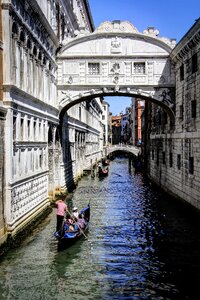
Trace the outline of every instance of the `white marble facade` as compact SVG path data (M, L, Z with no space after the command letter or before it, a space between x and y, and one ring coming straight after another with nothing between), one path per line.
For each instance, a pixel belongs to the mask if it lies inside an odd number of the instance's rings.
M175 41L165 38L159 38L157 29L149 28L141 34L129 21L116 21L110 22L106 21L99 26L93 33L88 33L87 30L79 32L77 36L68 40L63 46L58 56L58 94L60 109L64 108L84 97L98 96L131 94L130 96L138 96L143 97L146 101L150 98L155 101L161 102L169 111L174 101L169 95L169 90L175 87L174 67L170 60L169 55L175 45ZM166 97L163 97L163 91L168 94L170 103L165 103Z
M64 40L74 37L76 32L83 28L89 32L93 31L93 23L91 15L88 15L87 3L83 1L72 0L68 1L52 0L38 0L28 1L14 0L10 1L2 0L3 46L4 63L3 70L3 97L2 106L5 111L5 134L4 138L5 152L5 163L4 212L2 217L5 221L5 227L0 229L0 244L3 233L15 233L49 205L49 198L53 197L55 192L66 188L68 182L65 177L68 164L65 159L61 146L61 139L59 125L59 104L57 96L57 64L56 57ZM91 128L86 138L83 133L86 127L85 119L76 121L77 115L72 113L71 125L67 126L66 132L70 127L76 130L73 134L77 136L76 145L71 150L73 154L77 145L84 144L85 139L91 134L91 152L87 149L78 154L78 158L75 156L72 162L74 170L73 179L83 171L82 165L83 155L87 155L90 164L90 153L95 153L94 160L100 155L99 129L101 125L99 111L96 116L91 117ZM79 107L71 108L80 112ZM86 110L82 107L82 117ZM93 114L91 106L91 114Z

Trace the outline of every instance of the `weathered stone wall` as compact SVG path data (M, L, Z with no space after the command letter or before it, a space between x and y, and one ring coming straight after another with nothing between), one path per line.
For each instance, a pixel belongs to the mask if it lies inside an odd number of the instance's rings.
M171 57L174 62L176 71L176 95L175 116L175 126L172 131L166 124L163 129L158 117L159 111L152 109L151 121L152 119L150 142L151 146L150 148L149 169L150 177L163 188L168 192L179 198L184 200L200 210L200 18L172 52Z
M0 160L0 183L1 187L0 210L0 231L3 226L5 216L6 230L12 235L24 228L44 210L49 206L49 197L48 192L59 188L62 175L60 171L61 156L60 145L56 135L59 122L59 104L57 100L57 67L56 56L60 49L60 44L66 38L73 37L80 23L89 31L93 31L92 17L88 14L87 18L81 14L75 15L78 10L86 14L90 11L83 8L89 4L81 0L75 11L70 1L38 1L34 0L26 2L26 5L22 5L22 1L16 0L0 5L2 16L2 29L0 26L0 111L6 111L5 125L0 121L0 159L4 159L3 152L6 152L4 164ZM50 127L53 134L49 140ZM2 66L2 50L4 62ZM52 150L50 142L53 142Z
M2 241L3 242L5 235L5 223L4 216L5 218L4 211L4 199L3 195L4 181L4 161L5 157L4 156L4 128L5 124L4 122L5 114L5 110L0 106L0 245ZM3 97L3 85L2 87L3 81L3 49L2 28L2 19L1 0L0 3L0 102L2 101Z
M0 243L1 245L1 241L4 237L5 233L5 217L4 212L5 214L4 207L4 199L3 195L4 179L4 154L4 120L2 116L5 113L3 113L0 108Z

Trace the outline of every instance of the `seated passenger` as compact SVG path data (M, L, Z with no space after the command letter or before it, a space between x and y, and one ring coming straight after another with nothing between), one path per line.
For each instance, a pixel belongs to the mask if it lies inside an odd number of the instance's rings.
M79 215L78 209L79 208L75 207L73 209L73 215L77 220Z
M78 224L82 230L84 228L86 224L84 219L80 213L78 219Z
M73 232L75 230L74 225L71 224L69 227L68 232Z

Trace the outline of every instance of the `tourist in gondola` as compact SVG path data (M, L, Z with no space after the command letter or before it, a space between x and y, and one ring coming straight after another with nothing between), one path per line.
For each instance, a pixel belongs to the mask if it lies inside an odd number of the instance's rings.
M79 214L78 221L78 225L82 230L84 228L86 224L84 218L83 219L82 214Z
M76 220L78 220L79 214L78 209L79 208L75 207L73 209L73 218L74 216Z

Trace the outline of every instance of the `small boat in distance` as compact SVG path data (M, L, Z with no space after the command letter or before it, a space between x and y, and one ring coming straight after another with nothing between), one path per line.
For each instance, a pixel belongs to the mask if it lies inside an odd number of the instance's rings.
M98 169L98 173L99 177L103 177L108 176L109 172L109 168L108 167L104 168L103 168L99 166Z
M82 237L86 237L86 232L88 231L90 218L90 206L89 204L79 212L79 217L81 218L75 219L77 218L73 218L71 214L69 214L68 218L65 219L61 232L55 232L54 235L58 241L58 245L60 249L69 247L77 241Z
M107 166L110 165L110 161L107 159L102 159L102 164L103 166Z

